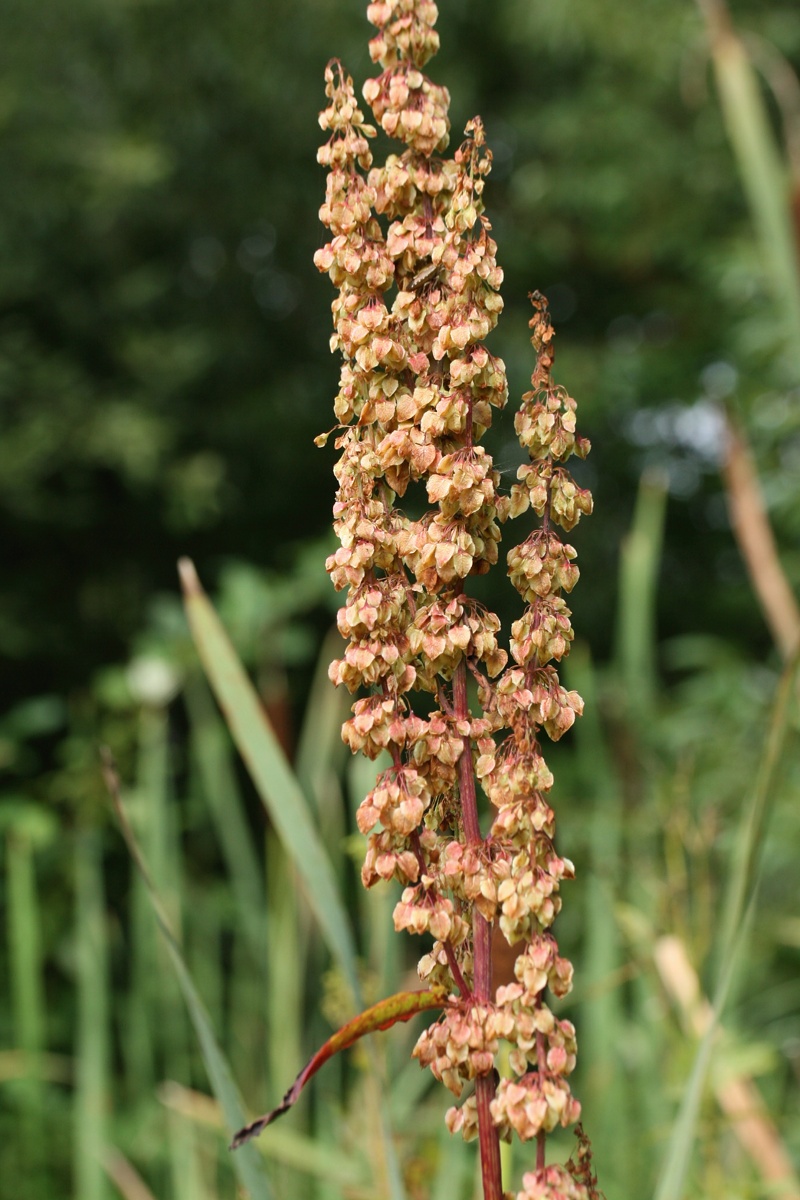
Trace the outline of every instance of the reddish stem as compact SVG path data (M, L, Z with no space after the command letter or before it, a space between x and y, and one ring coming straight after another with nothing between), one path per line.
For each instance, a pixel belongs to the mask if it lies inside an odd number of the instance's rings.
M472 994L465 980L458 964L452 944L448 942L444 942L443 944L451 973L463 999L468 999Z
M478 1120L482 1180L484 1200L503 1200L499 1135L491 1115L490 1107L496 1091L495 1076L494 1072L476 1079L476 1100ZM492 966L491 961L491 926L475 907L473 919L474 958L474 994L477 1002L490 999Z
M476 1094L482 1179L484 1200L502 1200L502 1187L499 1137L491 1116L490 1106L495 1094L494 1073L477 1078ZM472 760L471 739L465 735L457 768L464 829L468 844L475 846L483 844L478 817L476 791ZM473 912L473 940L474 962L473 994L476 1002L488 1002L491 996L492 957L491 950L491 926L475 906ZM453 696L456 720L468 720L466 664L463 658L453 675Z

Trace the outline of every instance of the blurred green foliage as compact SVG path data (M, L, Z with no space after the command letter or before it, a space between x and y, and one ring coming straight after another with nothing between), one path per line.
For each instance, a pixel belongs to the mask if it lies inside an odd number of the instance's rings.
M143 895L108 824L108 798L98 770L97 743L110 743L132 791L132 813L171 913L184 921L188 961L247 1096L265 1106L285 1087L312 1039L328 1029L318 1006L326 964L276 844L239 774L196 672L176 593L175 560L194 557L287 743L306 744L305 790L321 786L313 722L293 739L333 598L321 565L332 494L332 451L315 451L311 438L328 425L337 369L328 352L330 287L311 267L324 177L315 162L324 62L338 54L360 84L370 71L362 0L80 0L6 0L0 22L0 533L6 561L0 600L0 838L3 849L0 1027L0 1197L97 1199L110 1193L94 1151L105 1142L125 1150L159 1200L232 1195L232 1169L199 1098L172 1088L207 1083ZM546 291L558 330L557 375L579 399L582 428L595 443L580 479L594 490L597 514L575 533L584 581L575 593L576 685L595 692L595 714L552 759L565 805L560 837L582 880L565 906L563 937L589 970L585 998L587 1119L601 1108L598 1155L610 1197L651 1191L692 1050L669 1011L647 955L656 933L679 931L711 990L715 922L739 812L753 783L778 667L729 527L722 485L720 404L731 407L750 435L789 581L800 587L800 392L796 345L789 343L714 89L703 19L689 0L502 0L441 0L442 50L431 71L452 93L453 140L473 113L483 113L496 164L485 198L506 273L506 313L491 346L507 360L513 393L524 391L531 368L526 292ZM796 761L778 779L760 906L731 1015L729 1059L751 1064L776 1115L798 1108L796 818ZM403 1046L387 1052L409 1196L442 1200L468 1188L471 1168L439 1135ZM403 977L382 909L357 893L342 839L349 825L337 752L323 754L332 790L319 811L374 983ZM361 1196L375 1166L286 1139L269 1171L277 1195ZM335 1067L301 1128L327 1147L357 1148L376 1078ZM794 0L734 0L730 10L758 62L800 67L800 12ZM740 1154L709 1101L690 1194L728 1197ZM643 471L669 485L650 514L643 557L619 560ZM266 977L254 973L265 863L275 918ZM775 142L796 134L797 112L762 87ZM498 420L491 449L508 476L520 460L510 421ZM508 618L513 609L501 575L490 600ZM780 1127L795 1157L800 1153L797 1115ZM220 806L241 788L238 825ZM622 1108L604 1105L611 1069ZM739 1196L762 1194L744 1170Z
M0 202L0 523L11 576L0 603L2 682L15 694L67 690L128 646L154 590L174 588L174 562L181 551L214 568L227 556L278 566L287 543L325 529L330 500L330 453L315 452L310 438L327 424L336 368L327 354L329 287L309 263L322 234L315 217L324 181L315 160L322 65L337 53L360 81L369 71L361 0L204 0L189 13L174 0L83 0L40 8L9 0L2 16L0 134L6 181ZM496 158L487 201L507 274L506 313L497 342L518 395L532 369L526 335L526 293L535 286L549 293L559 335L561 377L577 392L596 449L587 469L602 517L579 545L594 596L577 601L582 627L603 655L612 601L603 564L614 553L643 464L665 462L672 485L662 617L672 631L712 627L737 637L757 622L728 538L717 479L711 402L733 395L769 440L785 443L774 451L776 515L798 532L794 493L779 473L796 467L797 429L787 449L786 377L740 186L710 83L703 25L687 0L618 7L595 0L563 0L558 5L512 0L489 10L481 0L442 5L443 48L433 70L452 90L453 137L475 111L483 112ZM800 57L800 16L794 3L737 3L734 16L792 60ZM517 460L508 422L495 449L508 470Z

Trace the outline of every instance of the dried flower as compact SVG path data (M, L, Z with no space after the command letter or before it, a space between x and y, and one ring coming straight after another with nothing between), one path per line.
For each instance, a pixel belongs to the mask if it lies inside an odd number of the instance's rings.
M420 961L419 976L446 989L449 998L441 1016L419 1039L413 1054L458 1097L474 1080L476 1090L446 1115L449 1129L480 1140L485 1200L502 1200L497 1137L541 1138L559 1125L574 1124L581 1112L567 1082L577 1059L574 1027L555 1016L543 999L547 989L562 998L571 988L572 969L550 932L572 864L554 851L554 813L546 798L554 780L539 749L541 733L558 740L582 712L583 700L560 684L556 665L569 651L573 635L564 595L579 580L574 551L554 530L569 530L592 508L589 492L577 486L563 465L572 454L586 455L590 444L576 434L575 401L552 381L553 333L545 299L534 292L531 326L537 364L514 425L530 457L507 497L481 439L508 396L504 365L484 345L502 310L502 275L482 198L492 159L479 117L467 123L464 143L447 159L449 93L422 73L439 44L433 0L387 0L367 7L377 31L369 50L383 71L363 88L376 123L406 147L375 168L368 143L375 133L358 108L351 79L335 61L326 70L328 105L319 122L330 135L318 157L329 173L321 219L332 235L314 259L336 287L331 348L343 357L335 408L338 426L334 525L341 546L326 563L335 587L348 593L337 622L349 646L329 670L332 681L369 694L355 701L342 736L352 751L392 759L358 809L357 822L368 843L361 879L367 887L392 878L404 886L394 912L395 929L433 936L434 946ZM508 573L527 608L511 629L511 662L498 644L499 619L467 594L467 580L497 563L501 523L531 508L541 524L508 554ZM577 1173L539 1161L517 1198L589 1196ZM491 993L491 926L495 923L511 945L522 944L513 982ZM512 1077L495 1082L499 1041L509 1043ZM478 785L496 811L484 838L478 820ZM410 492L431 506L413 519L397 503ZM480 712L469 711L467 672L477 681ZM409 701L413 691L431 696L426 715Z
M523 1178L523 1188L517 1195L516 1200L590 1200L590 1191L571 1174L567 1167L551 1165L534 1172L525 1174Z

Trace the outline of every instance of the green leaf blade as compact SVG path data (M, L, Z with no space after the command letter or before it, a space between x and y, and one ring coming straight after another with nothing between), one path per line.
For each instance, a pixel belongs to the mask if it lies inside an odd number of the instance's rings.
M349 918L340 896L332 866L312 819L308 804L267 719L255 689L246 674L221 623L203 590L192 563L184 558L179 564L188 618L196 646L211 686L267 812L286 851L295 865L329 948L339 964L357 1000L359 991L355 948Z
M119 783L113 765L106 759L105 774L125 842L145 884L158 926L163 938L197 1037L212 1089L230 1130L238 1129L245 1118L244 1108L230 1067L217 1042L209 1015L195 985L169 921L163 901L155 886L147 864L134 834L119 792ZM234 1158L235 1171L251 1200L273 1200L273 1195L261 1157L253 1147L249 1147L245 1154Z

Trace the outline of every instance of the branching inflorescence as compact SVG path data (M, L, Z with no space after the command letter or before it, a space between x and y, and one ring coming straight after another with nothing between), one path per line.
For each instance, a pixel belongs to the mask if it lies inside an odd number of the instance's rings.
M554 780L540 751L541 730L557 741L582 711L582 699L561 685L555 664L567 654L573 635L565 599L578 577L574 551L554 530L570 530L593 503L562 465L573 454L585 456L590 444L575 433L575 401L552 381L553 333L545 298L533 293L532 339L537 364L514 425L529 457L509 495L500 495L491 456L479 442L508 397L504 364L483 345L502 309L500 268L481 196L491 163L480 118L469 121L464 142L451 159L441 157L448 140L448 93L422 73L439 44L433 0L387 0L368 5L368 18L379 30L369 49L383 71L363 88L378 124L406 147L374 168L368 141L376 134L357 106L352 81L335 61L326 70L328 104L319 121L330 136L318 154L329 175L321 217L332 237L314 259L337 287L331 348L344 358L336 401L338 464L334 522L341 546L326 564L337 589L348 591L337 620L348 649L329 669L333 682L368 693L355 702L342 736L353 752L391 758L357 812L358 827L368 838L362 883L396 880L404 887L394 913L395 927L435 939L419 965L420 977L444 992L443 1014L419 1039L413 1054L458 1097L473 1080L474 1092L447 1113L448 1126L468 1139L479 1136L485 1200L502 1200L498 1138L537 1139L536 1169L525 1175L519 1198L596 1196L585 1172L545 1162L545 1135L577 1121L581 1109L567 1082L576 1058L575 1030L545 1003L546 990L561 998L571 989L572 965L560 955L551 928L560 907L560 884L574 869L554 848L554 814L547 797ZM498 645L499 619L466 592L466 581L497 563L501 523L531 508L541 523L508 557L508 573L527 607L512 629L511 659ZM492 988L492 930L497 927L517 953L513 983ZM480 830L477 793L480 787L495 810L487 836ZM509 1043L511 1078L496 1079L499 1042ZM414 519L397 505L416 503L424 483L430 508ZM467 702L470 676L479 707L476 715ZM415 692L430 696L426 712L410 699Z

